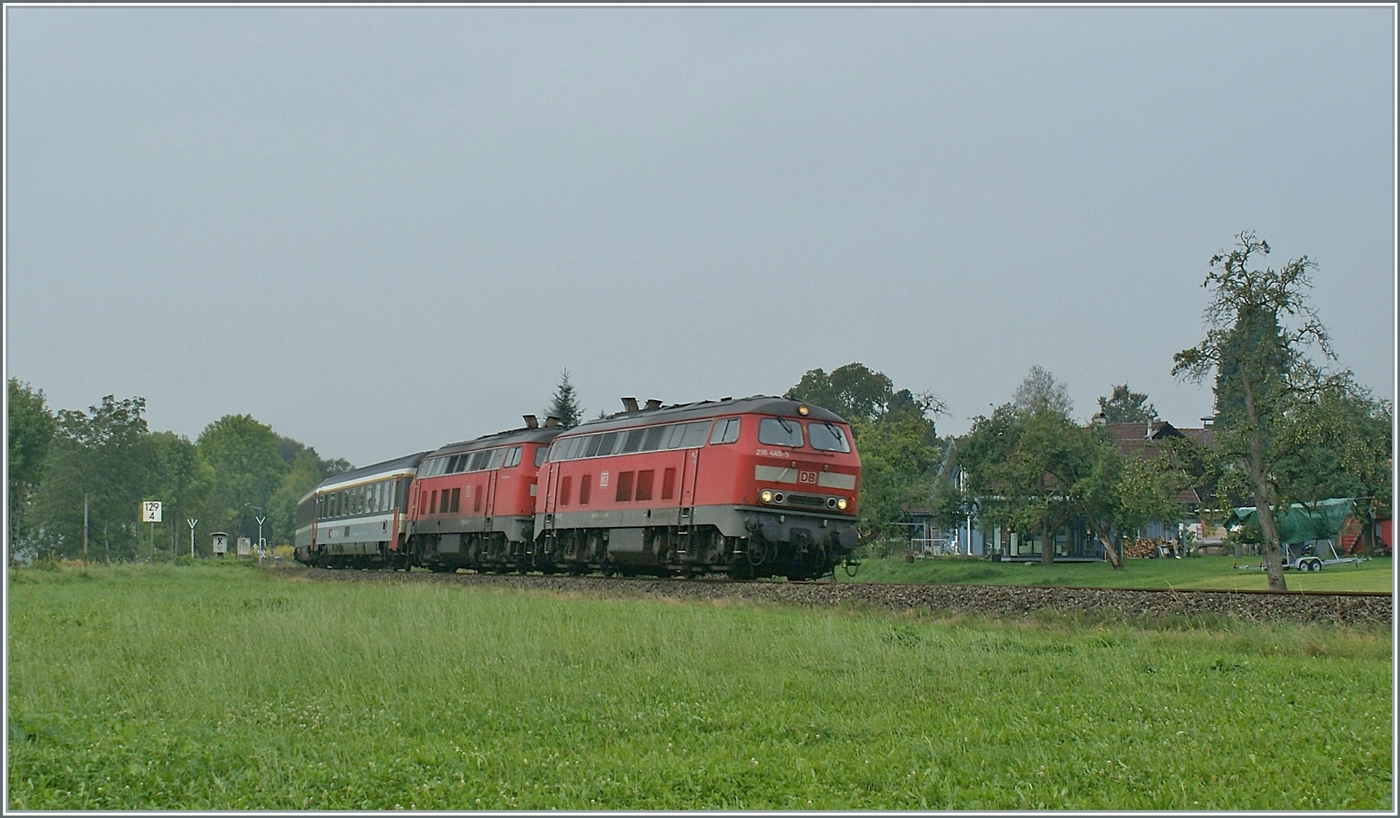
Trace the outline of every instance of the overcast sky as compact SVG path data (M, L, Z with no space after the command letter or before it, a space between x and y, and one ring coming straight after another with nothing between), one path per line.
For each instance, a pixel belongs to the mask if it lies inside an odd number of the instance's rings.
M1146 393L1167 421L1193 427L1211 410L1211 389L1171 377L1172 354L1200 340L1208 260L1248 228L1272 244L1271 267L1305 254L1318 263L1312 296L1343 364L1382 396L1395 392L1395 20L1393 7L1095 8L49 8L6 6L6 373L45 391L52 408L84 409L109 394L146 397L150 427L191 437L224 414L246 413L321 452L361 465L521 425L520 414L542 412L566 367L589 417L629 396L672 403L785 392L808 370L861 362L910 390L933 392L949 405L937 428L955 434L1008 398L1033 364L1067 382L1081 420L1120 382Z

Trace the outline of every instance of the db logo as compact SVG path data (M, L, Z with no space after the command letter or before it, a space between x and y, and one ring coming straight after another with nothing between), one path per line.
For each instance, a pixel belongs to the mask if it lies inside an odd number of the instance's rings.
M802 484L816 484L817 480L817 473L813 471L799 471L798 476L798 482Z

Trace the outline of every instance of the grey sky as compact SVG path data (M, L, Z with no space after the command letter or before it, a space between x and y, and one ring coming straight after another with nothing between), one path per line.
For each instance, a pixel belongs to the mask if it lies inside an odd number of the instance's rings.
M939 431L961 433L1040 364L1068 384L1081 418L1118 382L1146 392L1167 421L1194 426L1211 408L1211 389L1171 378L1171 354L1200 340L1208 258L1249 228L1272 243L1271 267L1306 253L1320 265L1312 295L1343 363L1382 396L1395 391L1395 20L1392 6L1337 8L47 8L6 6L6 372L45 390L53 407L83 409L107 394L145 396L151 427L194 436L224 413L247 413L330 456L361 464L521 425L519 415L542 410L566 367L589 414L620 409L619 395L676 402L785 391L808 369L859 362L948 402Z

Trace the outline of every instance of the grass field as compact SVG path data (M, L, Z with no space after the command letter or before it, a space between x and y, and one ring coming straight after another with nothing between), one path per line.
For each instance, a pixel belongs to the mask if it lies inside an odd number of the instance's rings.
M1054 616L1023 624L853 612L557 597L430 583L314 583L240 566L12 570L9 589L9 809L720 809L980 809L1295 810L1392 808L1391 632L1380 630L1225 625L1149 629L1078 624Z
M1038 563L993 562L979 558L944 557L921 559L909 563L899 558L865 560L853 580L837 569L837 581L901 582L955 584L998 584L1097 587L1263 590L1268 586L1258 556L1244 557L1207 556L1178 559L1170 558L1125 560L1123 569L1115 571L1108 563L1057 563L1045 568ZM1394 585L1391 557L1372 559L1358 565L1334 565L1317 572L1284 572L1289 590L1392 592ZM1255 566L1254 570L1237 570L1234 565Z

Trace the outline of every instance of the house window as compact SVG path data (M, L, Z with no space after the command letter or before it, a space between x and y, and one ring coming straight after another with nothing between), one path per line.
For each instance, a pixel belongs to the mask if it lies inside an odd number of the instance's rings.
M670 500L674 498L675 494L676 470L673 466L665 469L663 473L661 500Z
M591 490L591 474L586 474L581 477L579 496L579 505L586 505L589 503Z
M616 495L615 499L619 502L626 502L632 500L632 496L635 474L633 471L626 471L618 474Z
M654 479L654 470L642 470L637 473L635 497L636 501L643 501L650 500L652 496L652 486Z

